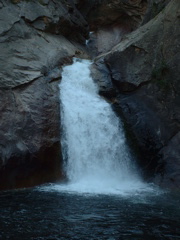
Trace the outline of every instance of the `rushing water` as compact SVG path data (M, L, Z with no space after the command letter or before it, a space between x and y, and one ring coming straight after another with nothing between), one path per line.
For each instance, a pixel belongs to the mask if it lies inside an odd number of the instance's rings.
M122 193L139 189L144 189L145 185L140 178L127 146L123 130L122 124L111 108L110 104L98 95L98 89L90 75L90 68L91 62L87 60L81 60L75 59L72 65L64 67L62 75L62 81L60 85L61 109L61 119L63 132L62 141L64 159L66 159L65 166L64 166L66 174L70 183L63 188L66 189L80 192L108 193L106 192L117 193Z

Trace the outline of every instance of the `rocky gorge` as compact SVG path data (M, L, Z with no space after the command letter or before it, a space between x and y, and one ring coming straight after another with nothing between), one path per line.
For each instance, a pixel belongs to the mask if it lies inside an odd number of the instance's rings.
M74 56L81 58L93 58L92 76L99 86L99 93L109 101L116 112L123 119L127 137L132 148L139 159L138 163L145 177L163 187L180 188L180 139L179 126L180 116L179 75L180 47L179 40L180 4L179 0L166 1L162 0L103 0L99 1L91 0L42 0L36 1L8 0L0 0L0 102L0 189L8 189L20 187L28 187L47 182L55 181L64 179L60 141L60 135L59 82L61 78L62 66L71 63Z

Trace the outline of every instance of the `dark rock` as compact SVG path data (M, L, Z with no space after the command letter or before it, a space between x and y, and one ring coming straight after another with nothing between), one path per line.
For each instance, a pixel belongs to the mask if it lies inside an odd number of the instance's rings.
M112 83L111 78L109 71L102 60L100 60L98 61L92 65L91 70L91 74L94 81L98 84L99 94L110 99L114 98L117 94L117 93Z
M148 0L148 4L147 11L143 20L143 23L141 24L144 24L151 20L152 19L160 13L166 6L171 0Z
M59 142L52 145L43 147L36 152L33 153L28 151L28 149L23 149L23 145L19 143L14 145L14 149L12 143L10 143L9 149L11 152L8 159L8 162L3 165L0 170L1 179L0 186L0 190L6 189L21 188L33 186L44 183L48 182L57 181L57 179L64 179L63 173L58 170L62 168L60 161L61 158L59 146Z
M87 56L84 47L78 43L82 42L86 34L87 30L86 22L75 7L73 2L69 1L18 1L14 2L2 0L2 7L0 10L0 72L0 145L0 189L32 186L46 182L58 180L63 178L60 139L59 83L61 76L61 66L71 62L73 56ZM78 28L76 39L72 42L73 35ZM72 14L68 12L69 7L75 8Z
M139 163L148 177L150 177L155 175L157 171L162 171L161 167L157 167L162 156L160 152L161 148L168 142L172 135L176 133L176 129L177 125L169 119L168 113L165 108L161 106L156 98L149 94L145 86L133 93L125 95L121 94L116 100L116 107L115 111L119 113L123 117L126 122L128 129L128 131L132 132L133 138L129 140L131 140L131 145L138 151L139 159Z
M147 172L151 172L152 176L158 174L165 186L180 186L179 175L175 174L173 180L170 177L170 171L173 175L171 160L177 162L173 167L179 169L180 164L179 147L175 142L170 140L179 132L180 126L180 101L179 97L180 87L179 79L180 71L178 64L180 60L179 29L180 20L179 16L180 2L177 0L172 0L160 14L149 22L133 32L125 36L122 41L109 52L101 55L95 60L104 59L108 67L113 81L116 85L121 93L118 101L118 105L121 112L135 136L135 140L141 152L144 163L143 166ZM168 158L163 149L168 145ZM176 152L176 157L174 157L174 152Z
M178 64L180 60L179 51L180 0L171 0L167 6L168 0L117 0L100 1L90 0L44 0L40 1L0 0L0 116L0 189L32 186L50 181L55 181L64 177L61 165L60 127L59 94L59 88L58 84L61 78L61 65L72 63L72 56L87 57L85 46L85 39L88 39L88 30L93 31L89 39L88 46L93 57L98 53L95 63L92 67L92 76L99 86L100 94L114 102L114 109L121 114L133 136L134 145L137 146L142 158L141 164L150 176L156 175L155 181L164 187L180 187L179 172L180 161L179 154L180 104L179 93L180 89L179 78L180 72ZM116 86L120 93L118 97L114 86ZM147 23L133 32L139 26L147 22Z
M79 0L78 3L78 7L88 22L92 31L97 31L95 30L100 29L105 26L113 26L115 22L116 25L120 24L122 26L133 29L137 28L142 21L147 8L147 1L141 0L129 1L131 0L110 0L108 1L104 0L100 1L92 0Z
M11 11L15 10L18 14L19 19L24 18L26 22L38 29L50 32L50 33L61 34L69 38L75 39L79 41L83 41L83 38L87 36L87 23L84 19L80 13L76 8L73 2L69 0L65 1L39 1L34 0L30 1L18 1L18 7L12 4L4 3L7 8ZM69 9L73 9L73 11L69 11ZM8 20L9 22L9 18L7 16Z
M150 80L149 76L153 70L143 65L147 54L145 50L131 45L129 48L125 49L122 53L116 52L104 59L107 65L111 72L111 76L113 81L120 91L127 92L135 90L139 85L146 82ZM135 56L138 55L138 57Z
M0 188L7 188L28 186L28 182L31 183L29 186L55 180L58 178L62 177L62 171L60 167L61 159L61 152L59 138L60 130L59 113L58 82L52 82L46 81L42 78L22 86L11 90L1 90L0 99L3 104L0 109L1 117L0 142L0 157L1 175L2 179Z
M167 146L163 147L160 153L162 154L165 166L164 168L165 170L162 176L157 176L156 178L156 182L160 185L166 187L175 188L179 188L180 182L180 147L179 149L180 143L180 132L179 132L169 141Z
M148 5L146 0L137 0L133 1L127 0L126 1L122 0L108 0L110 1L104 0L100 1L90 0L85 0L83 1L79 0L77 6L89 24L89 29L94 33L89 36L89 40L88 45L90 48L95 50L92 55L93 56L106 52L112 49L113 46L119 43L124 35L130 32L135 29L141 24Z

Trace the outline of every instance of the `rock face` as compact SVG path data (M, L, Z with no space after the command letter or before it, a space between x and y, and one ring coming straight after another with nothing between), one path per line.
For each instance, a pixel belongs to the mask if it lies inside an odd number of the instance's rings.
M180 160L179 149L180 111L180 99L179 95L180 89L180 84L179 80L180 72L179 66L180 58L180 47L179 42L180 32L179 28L180 22L180 1L176 0L172 0L160 14L135 31L125 36L122 41L109 52L97 57L97 62L101 60L105 62L113 82L120 92L116 100L116 104L115 108L122 114L133 134L133 138L139 149L142 155L142 161L141 163L151 176L156 176L156 181L163 186L180 187Z
M137 28L142 22L148 6L148 0L104 0L100 1L92 0L88 0L82 1L80 0L78 6L78 7L89 24L89 28L92 33L89 37L91 39L88 43L90 49L94 48L93 57L98 54L103 53L111 49L115 45L121 41L123 35Z
M93 0L79 0L79 2L78 6L81 12L87 20L89 24L90 30L95 31L102 28L106 26L120 25L125 28L126 27L133 29L137 28L142 21L145 13L147 9L148 1L146 0L103 0L99 1Z
M0 7L0 103L0 178L0 189L31 186L39 184L44 182L56 180L62 178L61 161L60 137L59 90L58 84L61 77L61 66L65 63L71 62L71 57L77 55L83 55L84 48L78 43L84 42L87 32L87 23L76 8L72 1L50 1L46 0L38 1L20 1L0 0Z
M92 76L99 85L99 92L112 102L112 106L124 120L131 145L136 149L141 159L140 164L155 182L166 187L180 187L180 158L179 149L180 139L179 135L180 121L180 100L179 93L180 89L179 80L180 70L178 66L180 60L179 51L180 0L174 0L69 0L0 0L0 130L0 189L6 189L32 186L46 182L59 180L64 178L61 163L59 93L59 82L61 78L62 65L70 63L73 56L84 58L88 49L92 57L96 57L92 69ZM86 48L85 43L89 31L91 32Z

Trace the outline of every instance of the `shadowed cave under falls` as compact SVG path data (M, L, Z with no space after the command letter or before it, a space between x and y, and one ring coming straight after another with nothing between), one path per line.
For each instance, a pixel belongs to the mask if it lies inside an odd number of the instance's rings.
M74 58L74 62L72 65L64 67L62 75L62 81L60 85L61 115L61 128L63 132L61 142L63 151L64 165L64 170L68 180L64 190L91 193L103 193L126 194L133 191L140 191L147 190L147 185L142 180L128 148L125 137L122 124L120 120L113 111L110 104L98 94L98 88L91 77L90 70L91 61Z

